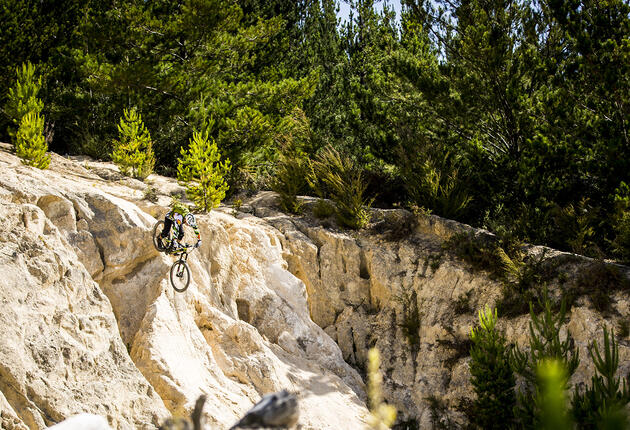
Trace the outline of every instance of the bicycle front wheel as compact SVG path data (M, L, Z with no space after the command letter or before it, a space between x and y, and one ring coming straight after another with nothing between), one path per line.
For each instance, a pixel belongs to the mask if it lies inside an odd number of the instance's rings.
M173 287L177 292L184 292L188 287L191 279L189 267L186 262L182 260L178 260L171 266L170 273L170 280Z

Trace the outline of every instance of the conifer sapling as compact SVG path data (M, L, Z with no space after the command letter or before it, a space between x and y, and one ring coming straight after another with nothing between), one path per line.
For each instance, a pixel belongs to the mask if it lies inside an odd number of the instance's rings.
M230 159L221 160L221 155L214 140L209 138L208 131L194 132L187 151L182 147L177 170L177 177L179 182L186 186L187 197L195 203L198 208L206 212L211 209L218 206L229 188L225 179L231 168Z
M141 116L135 109L124 110L124 116L120 121L118 127L120 138L114 142L114 148L111 155L113 163L117 164L122 174L143 180L152 173L155 161L150 134L143 123Z

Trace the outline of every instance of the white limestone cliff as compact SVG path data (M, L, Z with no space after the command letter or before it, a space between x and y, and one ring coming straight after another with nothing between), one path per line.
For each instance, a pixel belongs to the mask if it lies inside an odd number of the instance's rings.
M297 393L300 404L300 425L305 429L339 428L352 429L363 427L366 416L363 383L358 373L343 360L342 353L332 339L309 318L304 284L285 269L279 232L259 220L244 221L219 211L198 217L204 244L189 256L194 281L185 293L176 293L166 281L172 258L157 253L151 242L151 226L166 212L170 197L162 194L157 205L144 200L144 183L121 177L102 163L78 163L53 154L51 169L44 171L25 166L3 146L0 152L0 269L0 316L4 328L0 344L0 428L44 428L79 413L102 415L114 429L154 428L168 416L189 414L199 394L206 393L208 400L204 409L207 428L227 429L264 394L284 388ZM182 190L174 183L155 176L156 182L165 181L163 189Z
M53 154L50 169L43 171L22 165L5 144L0 144L0 320L0 429L41 429L82 413L104 417L113 429L154 428L167 417L189 415L199 394L206 394L205 419L207 429L227 429L266 393L285 389L298 393L301 429L360 429L366 427L367 413L363 381L359 373L365 369L368 348L375 346L381 351L385 399L397 408L401 421L431 429L435 420L428 397L442 401L451 411L439 419L465 424L457 404L473 397L466 340L481 308L498 303L504 287L485 273L470 271L466 264L444 250L444 240L457 231L473 231L469 227L433 216L419 216L406 228L410 214L403 211L374 211L379 221L371 231L353 232L340 230L310 216L311 199L304 199L307 209L304 216L289 216L278 211L275 194L264 192L246 200L239 212L225 206L197 218L204 244L189 257L193 280L187 292L177 294L166 280L173 259L154 250L150 230L167 210L171 195L181 195L183 189L173 180L152 174L145 183L121 176L113 165L76 157L72 160ZM612 293L612 311L604 316L594 310L587 297L577 300L563 329L573 335L583 360L572 381L578 385L588 380L593 372L586 348L592 340L600 338L603 324L613 327L630 318L630 302L625 291ZM500 320L510 341L523 345L528 335L528 316ZM411 344L402 330L411 309L418 309L417 343ZM628 338L620 339L620 375L630 371L630 346ZM154 203L144 197L149 186L158 192ZM566 268L569 273L583 260L573 258ZM563 253L551 252L551 258L563 258Z

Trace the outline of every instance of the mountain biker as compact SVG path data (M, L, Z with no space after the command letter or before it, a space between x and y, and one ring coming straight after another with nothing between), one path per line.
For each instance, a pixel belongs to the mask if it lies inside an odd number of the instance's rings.
M172 226L174 230L174 239L170 241L167 251L172 251L183 246L180 242L184 236L184 231L183 226L188 225L193 228L194 232L197 236L197 241L194 248L198 248L201 244L200 233L196 223L194 215L190 212L186 206L178 202L176 202L171 209L165 216L164 227L160 236L160 237L164 243L164 239L168 239L171 228Z

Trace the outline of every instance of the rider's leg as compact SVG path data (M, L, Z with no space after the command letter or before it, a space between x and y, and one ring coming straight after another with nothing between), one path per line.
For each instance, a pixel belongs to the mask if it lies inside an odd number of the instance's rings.
M182 239L184 235L183 224L183 218L181 214L175 214L173 217L173 238L177 240L177 244L179 245L181 240ZM175 240L174 239L173 242L173 246L175 242Z
M171 218L167 216L164 221L164 226L162 232L160 236L163 238L165 238L169 237L169 232L170 234L171 227L173 224L173 222Z

